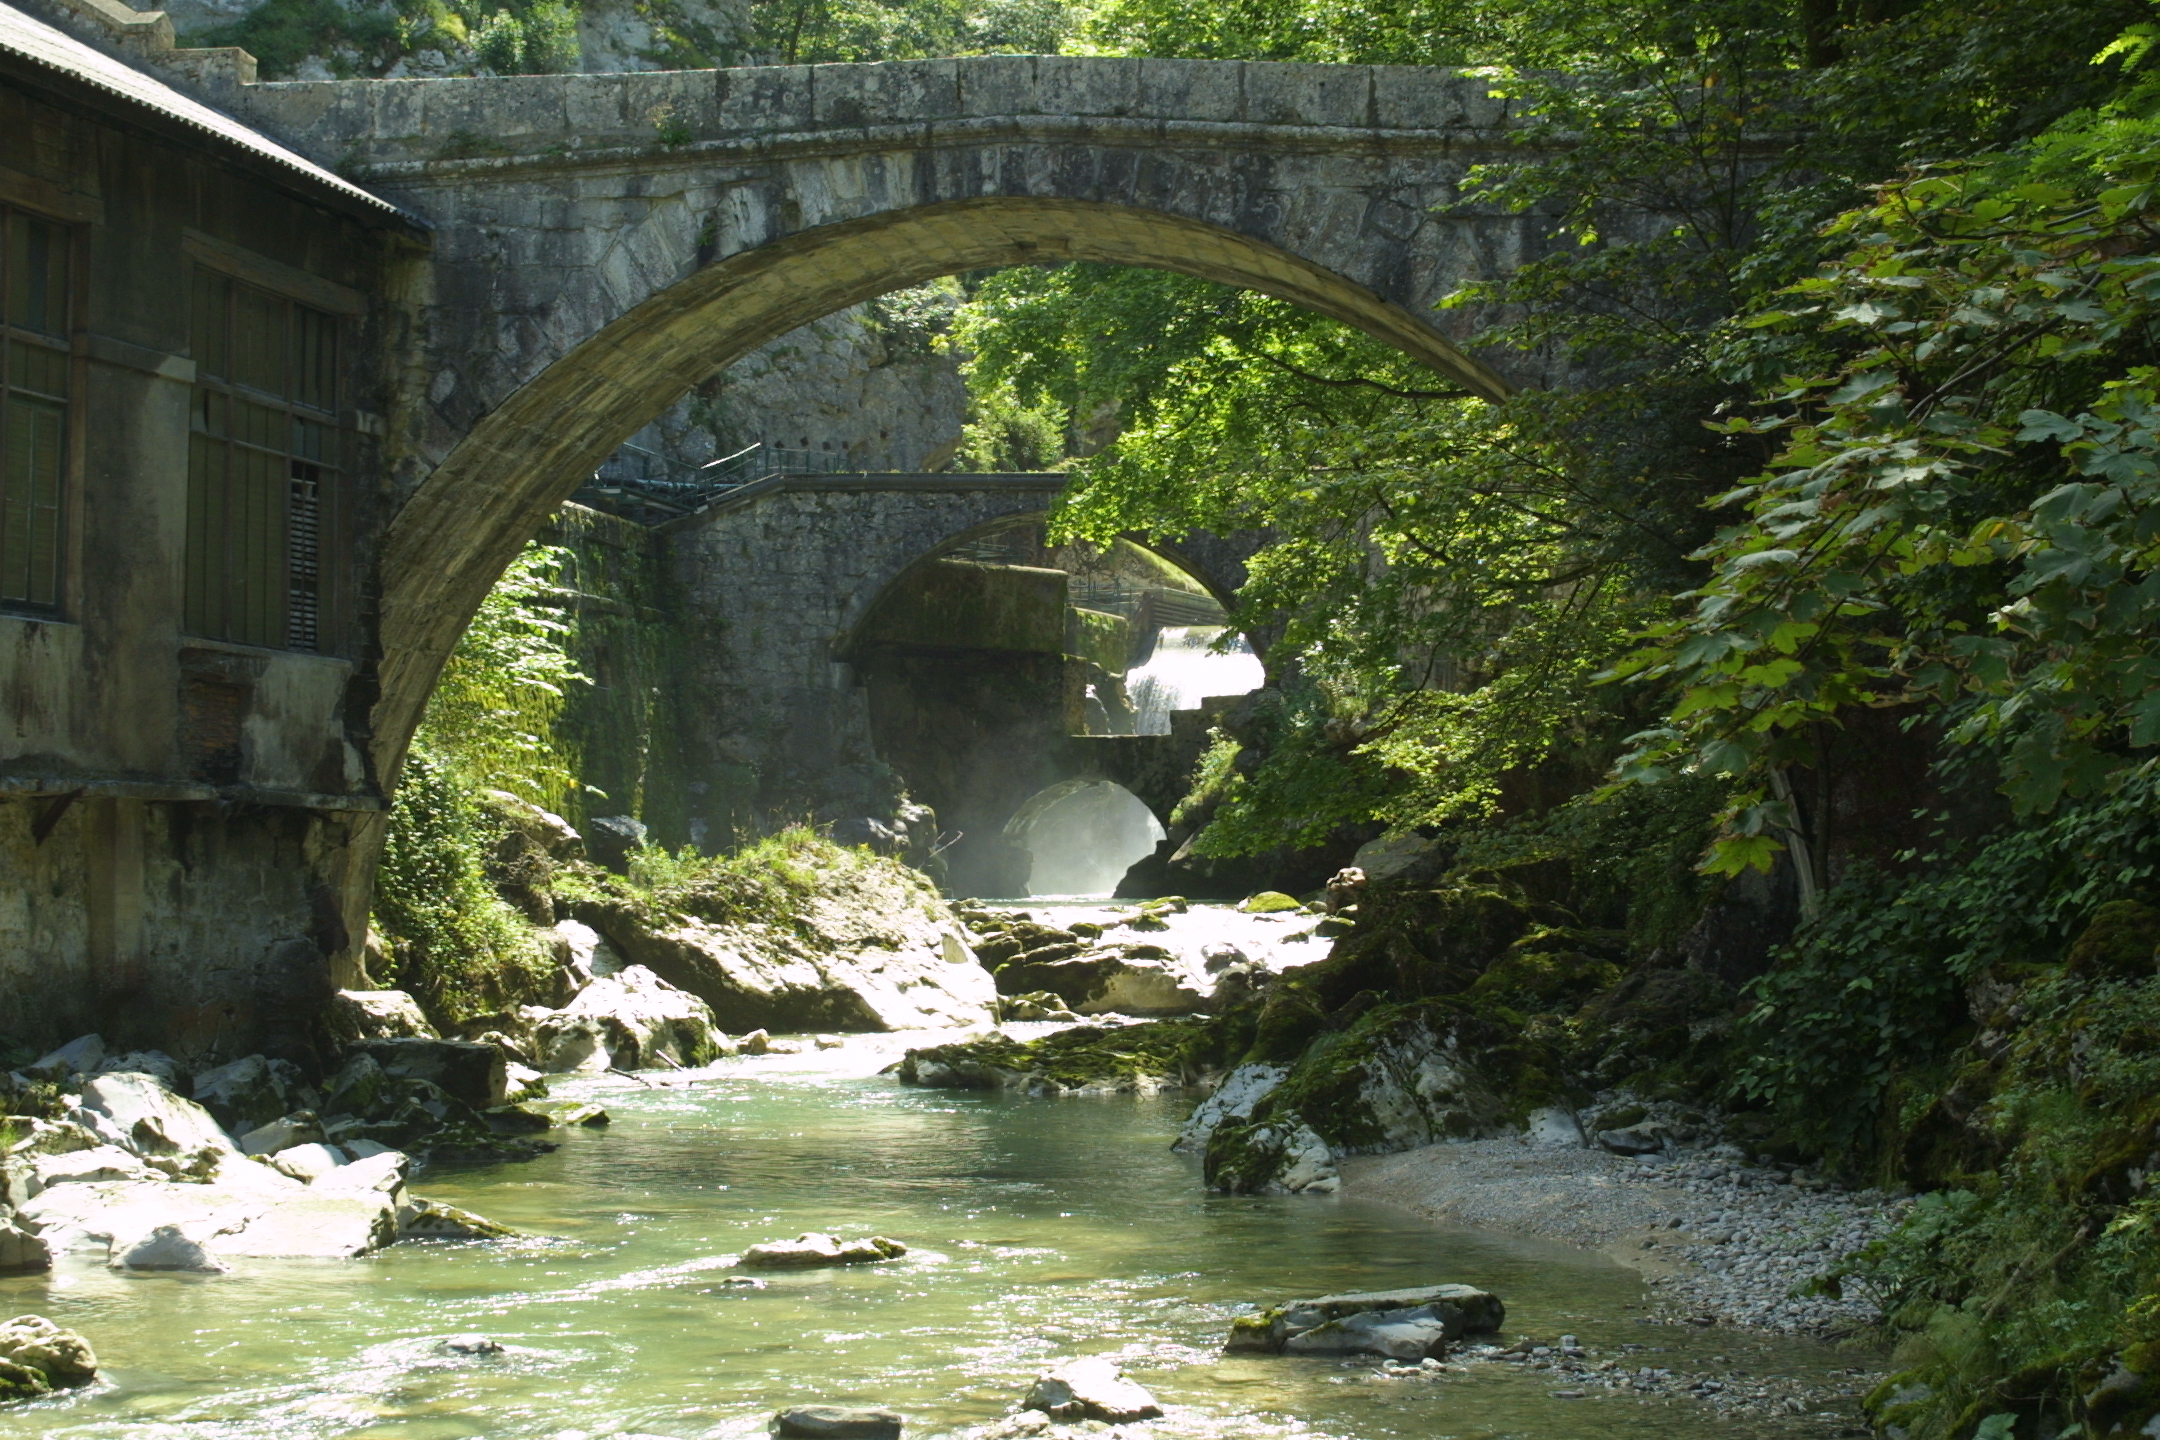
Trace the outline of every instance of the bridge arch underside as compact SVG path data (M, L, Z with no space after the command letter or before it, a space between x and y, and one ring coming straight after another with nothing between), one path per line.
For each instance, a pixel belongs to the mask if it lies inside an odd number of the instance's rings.
M693 387L760 345L838 309L947 274L1019 264L1086 260L1172 270L1272 295L1343 321L1434 365L1477 393L1498 394L1505 386L1404 306L1313 259L1231 228L1140 205L1032 196L997 195L894 208L792 234L706 265L634 306L563 352L474 422L400 510L383 547L381 701L374 713L374 748L383 773L394 773L440 667L495 577L550 514L619 444Z

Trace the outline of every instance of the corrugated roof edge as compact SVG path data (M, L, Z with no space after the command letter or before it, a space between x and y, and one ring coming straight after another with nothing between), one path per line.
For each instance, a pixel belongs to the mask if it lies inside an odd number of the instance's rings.
M7 3L0 0L0 50L123 100L148 109L310 181L344 200L396 219L414 230L429 231L427 222L301 156L241 122L198 101L162 81Z

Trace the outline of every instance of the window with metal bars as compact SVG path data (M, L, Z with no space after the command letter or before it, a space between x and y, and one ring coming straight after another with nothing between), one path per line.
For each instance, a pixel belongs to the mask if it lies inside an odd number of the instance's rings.
M0 205L0 609L51 613L61 607L61 558L71 364L69 350L69 232L66 227Z
M197 373L191 429L186 559L186 629L198 637L313 652L324 645L324 533L341 467L342 438L337 428L337 332L333 317L198 266L191 280L191 345Z

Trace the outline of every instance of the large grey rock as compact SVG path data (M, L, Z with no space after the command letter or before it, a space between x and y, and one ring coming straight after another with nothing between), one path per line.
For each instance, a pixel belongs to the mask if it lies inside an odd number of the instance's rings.
M32 1171L40 1189L59 1184L127 1180L144 1180L158 1178L158 1173L143 1163L141 1157L117 1146L106 1144L89 1149L33 1156Z
M561 860L577 858L584 853L583 837L565 818L510 792L497 789L488 789L481 792L481 798L494 817L531 840L552 859Z
M1407 877L1415 877L1437 866L1444 853L1437 842L1413 833L1386 837L1366 843L1355 852L1351 863L1373 885Z
M1196 1014L1206 1007L1206 997L1188 985L1176 969L1158 959L1132 956L1116 950L1100 950L1078 955L1040 960L1024 956L999 968L995 982L999 992L1012 995L1046 991L1056 995L1080 1015L1121 1014L1147 1016Z
M1249 1119L1254 1106L1277 1088L1290 1071L1288 1065L1256 1063L1237 1067L1228 1074L1212 1093L1200 1102L1188 1118L1172 1148L1183 1151L1202 1151L1216 1128L1226 1122L1240 1122Z
M750 1246L741 1255L739 1264L746 1268L811 1268L864 1263L879 1263L904 1256L908 1248L900 1242L879 1235L844 1242L833 1235L817 1232L806 1232L793 1241L779 1241Z
M1436 1349L1413 1350L1420 1344L1433 1346L1468 1335L1497 1331L1505 1321L1505 1306L1498 1296L1471 1286L1448 1284L1377 1292L1357 1292L1292 1301L1233 1320L1226 1350L1237 1352L1341 1354L1360 1353L1419 1360ZM1314 1337L1300 1346L1291 1343L1309 1335ZM1435 1333L1419 1338L1428 1328Z
M1285 1339L1282 1353L1309 1355L1374 1355L1407 1362L1444 1356L1449 1338L1445 1319L1433 1306L1356 1314L1340 1320L1331 1320Z
M196 1075L192 1089L193 1098L234 1134L245 1134L297 1108L300 1093L304 1088L299 1070L290 1062L253 1055Z
M49 1270L51 1263L50 1248L44 1239L24 1226L11 1214L0 1213L0 1274Z
M662 921L625 909L592 917L625 958L708 1003L718 1026L732 1035L758 1029L780 1032L876 1031L992 1024L997 992L927 880L890 862L869 862L836 877L802 904L800 926L779 926L678 916Z
M705 1063L726 1049L709 1007L694 995L667 983L646 967L633 965L614 975L596 977L563 1009L532 1017L533 1053L548 1073L653 1068L669 1061L687 1067Z
M167 1088L179 1093L185 1092L183 1067L171 1056L162 1051L150 1050L107 1056L96 1068L96 1073L137 1073L151 1075Z
M1095 1420L1116 1425L1162 1416L1163 1408L1147 1390L1127 1378L1114 1362L1104 1357L1087 1357L1064 1362L1043 1373L1034 1381L1022 1403L1023 1408L1038 1410L1059 1420Z
M101 1036L91 1033L77 1038L44 1055L25 1068L24 1073L33 1079L45 1081L63 1080L74 1075L94 1072L106 1056L105 1046Z
M311 1112L300 1112L282 1117L239 1135L237 1143L242 1153L252 1156L271 1155L296 1147L321 1142L325 1137L320 1119Z
M627 873L629 855L646 845L648 838L647 828L641 821L629 816L592 817L588 822L584 838L586 850L594 862L615 873Z
M1329 1194L1340 1189L1339 1157L1325 1139L1311 1125L1293 1119L1252 1123L1227 1120L1217 1124L1205 1142L1203 1175L1210 1188L1234 1193Z
M904 1418L894 1410L807 1404L780 1411L775 1418L775 1435L800 1440L900 1440Z
M353 1053L373 1059L388 1077L426 1080L467 1105L481 1110L505 1103L507 1091L506 1058L497 1047L469 1042L420 1038L393 1038L358 1041L352 1048Z
M37 1370L53 1388L73 1388L95 1380L99 1363L87 1339L39 1315L19 1315L0 1325L0 1359Z
M112 1269L145 1272L223 1273L229 1269L202 1238L180 1225L164 1224L140 1234L117 1238L110 1243L108 1264Z
M332 1043L346 1049L363 1039L412 1038L435 1038L437 1033L411 994L397 990L341 990L334 994L323 1018Z
M191 1100L175 1095L151 1076L128 1073L89 1076L83 1083L83 1105L77 1116L108 1141L141 1155L189 1157L208 1152L212 1155L237 1154L235 1143L208 1110Z

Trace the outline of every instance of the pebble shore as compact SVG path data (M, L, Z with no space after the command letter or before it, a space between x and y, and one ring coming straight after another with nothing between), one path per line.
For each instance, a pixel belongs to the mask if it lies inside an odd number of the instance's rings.
M1910 1201L1875 1191L1847 1192L1744 1161L1734 1146L1686 1154L1675 1160L1620 1157L1593 1149L1509 1138L1432 1146L1395 1155L1355 1158L1344 1165L1346 1193L1397 1205L1436 1220L1539 1236L1598 1251L1643 1272L1661 1319L1671 1322L1743 1326L1781 1333L1838 1336L1869 1326L1879 1317L1869 1298L1849 1293L1843 1298L1796 1293L1810 1281L1896 1226Z

